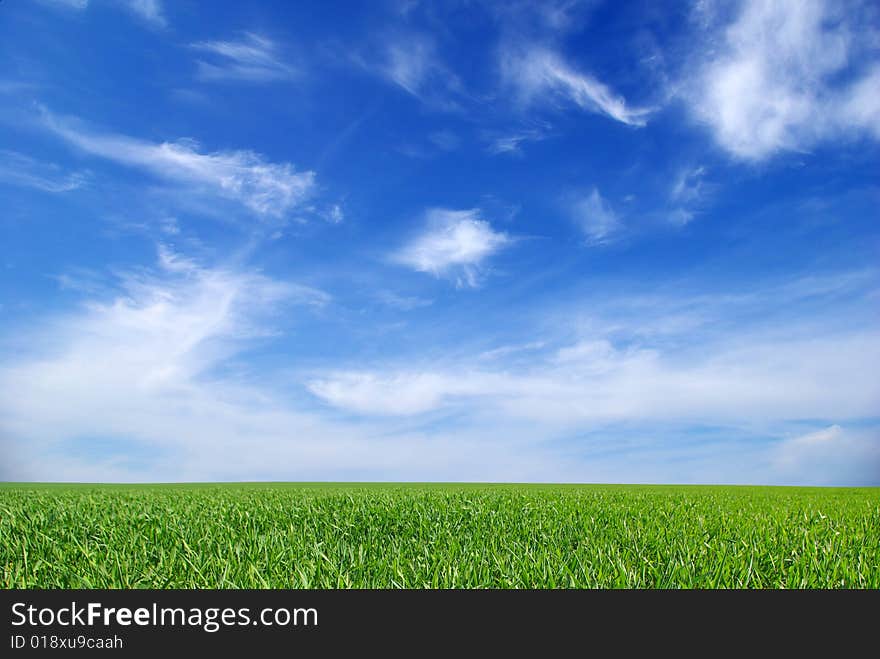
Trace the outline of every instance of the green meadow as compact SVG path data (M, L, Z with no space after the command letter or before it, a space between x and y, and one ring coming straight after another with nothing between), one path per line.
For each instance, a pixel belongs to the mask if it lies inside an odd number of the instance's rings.
M686 486L415 484L304 484L88 485L0 484L0 585L9 588L880 588L880 489Z

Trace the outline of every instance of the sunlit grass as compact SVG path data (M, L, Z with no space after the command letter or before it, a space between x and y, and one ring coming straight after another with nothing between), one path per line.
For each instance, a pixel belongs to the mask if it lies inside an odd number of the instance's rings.
M0 585L6 588L456 588L609 588L880 588L880 489L860 489L639 486L570 486L415 484L247 484L126 486L0 485Z

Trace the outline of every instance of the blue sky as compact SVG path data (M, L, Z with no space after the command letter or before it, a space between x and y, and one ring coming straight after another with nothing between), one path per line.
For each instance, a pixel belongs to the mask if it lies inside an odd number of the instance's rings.
M880 102L880 12L869 2L539 2L216 2L141 0L10 0L0 4L0 436L0 479L12 480L159 481L196 480L437 480L880 485L880 349L878 253Z

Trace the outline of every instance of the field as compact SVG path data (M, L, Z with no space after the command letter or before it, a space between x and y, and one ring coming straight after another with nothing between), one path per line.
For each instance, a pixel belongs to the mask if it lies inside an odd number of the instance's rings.
M385 484L264 484L196 485L0 485L0 585L6 588L596 588L880 588L880 488L849 489L680 486Z

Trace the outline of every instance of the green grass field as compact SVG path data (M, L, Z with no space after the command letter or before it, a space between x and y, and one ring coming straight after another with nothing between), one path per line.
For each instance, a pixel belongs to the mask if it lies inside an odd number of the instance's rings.
M4 588L204 588L570 588L713 588L880 588L880 488L851 489L673 486L392 484L263 484L101 486L0 484L0 563Z

